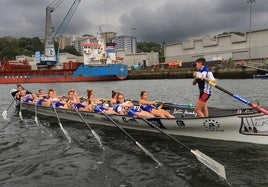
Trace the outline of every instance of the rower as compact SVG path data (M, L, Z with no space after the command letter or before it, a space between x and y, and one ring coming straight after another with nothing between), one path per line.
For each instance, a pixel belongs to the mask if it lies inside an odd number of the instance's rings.
M58 108L64 108L68 109L66 101L63 101L65 100L59 98L57 95L57 94L53 89L49 89L48 94L48 98L44 103L43 101L42 106L52 106Z
M117 103L114 107L114 110L118 113L122 115L128 115L133 117L135 116L142 117L146 117L151 118L155 117L154 115L146 111L141 110L141 108L136 106L130 101L125 101L125 98L123 94L122 93L118 93L117 98Z
M70 90L68 93L67 107L70 109L77 108L79 110L84 111L88 111L87 108L87 107L86 103L81 103L80 99L77 94L77 91L73 90Z
M88 100L89 106L88 104L88 109L90 112L94 112L103 113L101 112L105 111L105 113L110 114L117 114L117 112L116 112L112 109L111 109L106 106L102 104L104 103L96 103L96 101L95 97L94 92L92 92L88 94Z
M141 97L139 101L139 104L142 110L146 111L154 115L155 116L163 118L175 118L174 116L165 110L162 109L163 104L162 104L159 106L158 107L154 106L157 102L158 101L149 101L147 100L148 96L148 92L144 91L141 91L140 97Z
M17 91L11 93L14 98L18 100L21 100L21 98L26 96L28 94L33 94L27 90L24 89L22 85L18 84L17 87Z

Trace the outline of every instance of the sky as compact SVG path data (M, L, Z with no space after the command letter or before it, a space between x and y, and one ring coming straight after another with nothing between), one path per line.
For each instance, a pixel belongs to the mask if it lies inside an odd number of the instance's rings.
M162 44L163 42L170 43L183 42L191 38L207 35L217 35L224 32L238 31L239 32L246 32L250 30L250 4L245 0L81 0L81 1L68 26L65 32L65 36L89 34L96 36L99 28L104 32L115 32L119 35L130 35L136 37L138 41L144 41L148 42L153 41ZM16 38L25 37L34 37L45 38L45 23L46 7L54 0L1 0L0 13L0 37L7 36L11 36ZM256 0L251 6L252 13L251 30L268 29L268 0ZM75 0L63 0L62 4L56 8L52 14L52 21L56 31L74 1Z

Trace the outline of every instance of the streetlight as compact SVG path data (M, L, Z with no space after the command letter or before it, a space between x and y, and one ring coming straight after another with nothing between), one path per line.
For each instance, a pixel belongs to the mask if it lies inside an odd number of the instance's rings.
M250 28L249 33L250 33L249 38L249 63L251 60L251 37L252 23L252 3L256 2L254 1L256 0L247 0L247 4L248 2L250 6L250 26L249 30Z
M132 43L132 45L133 51L132 51L134 54L134 65L136 65L135 62L136 64L135 60L136 61L135 57L136 59L136 53L137 45L136 38L134 36L134 31L137 29L134 27L130 28L132 29L132 35L133 39L131 43Z

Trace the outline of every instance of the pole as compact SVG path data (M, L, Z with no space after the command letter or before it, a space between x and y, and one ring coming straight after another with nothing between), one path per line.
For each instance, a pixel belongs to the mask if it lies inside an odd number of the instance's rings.
M133 41L132 39L133 43L132 45L133 47L133 51L132 51L134 55L134 65L136 65L136 58L135 60L136 56L136 50L137 52L136 48L137 50L137 45L136 38L134 36L134 31L137 29L134 27L132 28L131 28L133 32L132 33Z
M256 0L247 0L247 4L248 2L250 6L250 18L249 33L249 64L251 61L251 41L252 27L252 3L256 2L254 1Z

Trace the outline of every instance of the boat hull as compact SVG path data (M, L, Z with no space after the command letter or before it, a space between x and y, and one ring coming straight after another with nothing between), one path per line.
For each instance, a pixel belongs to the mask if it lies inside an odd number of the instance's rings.
M6 75L6 73L2 76L0 72L0 84L16 84L21 83L19 84L32 83L53 83L60 82L58 83L65 82L81 82L104 81L110 81L123 80L127 78L128 72L127 65L121 64L110 64L108 65L100 65L96 66L88 65L82 65L78 67L78 69L73 72L67 71L61 70L63 71L55 70L47 71L43 72L34 70L25 72L14 72L10 75Z
M264 74L266 75L253 75L253 78L256 79L268 79L268 74Z
M185 117L172 119L160 118L155 118L147 119L152 123L156 125L166 132L173 135L194 137L201 138L230 141L245 142L260 144L268 144L268 116L258 113L253 114L232 115L204 118L191 117L189 118ZM145 122L142 119L119 115L111 115L111 118L123 128L145 131L158 132L158 131L151 127ZM87 123L91 124L102 125L112 127L116 127L103 115L98 113L80 112ZM57 112L61 120L83 122L76 111L57 108ZM37 106L37 111L38 117L43 117L48 120L47 116L56 118L55 111L51 107ZM31 111L34 115L35 109L35 105L22 103L22 111Z
M0 84L16 84L21 83L19 84L32 83L58 83L77 82L85 82L102 81L111 81L120 80L124 80L124 78L122 76L121 78L115 77L77 77L31 77L28 78L16 76L14 77L9 77L5 78L5 77L0 79Z

